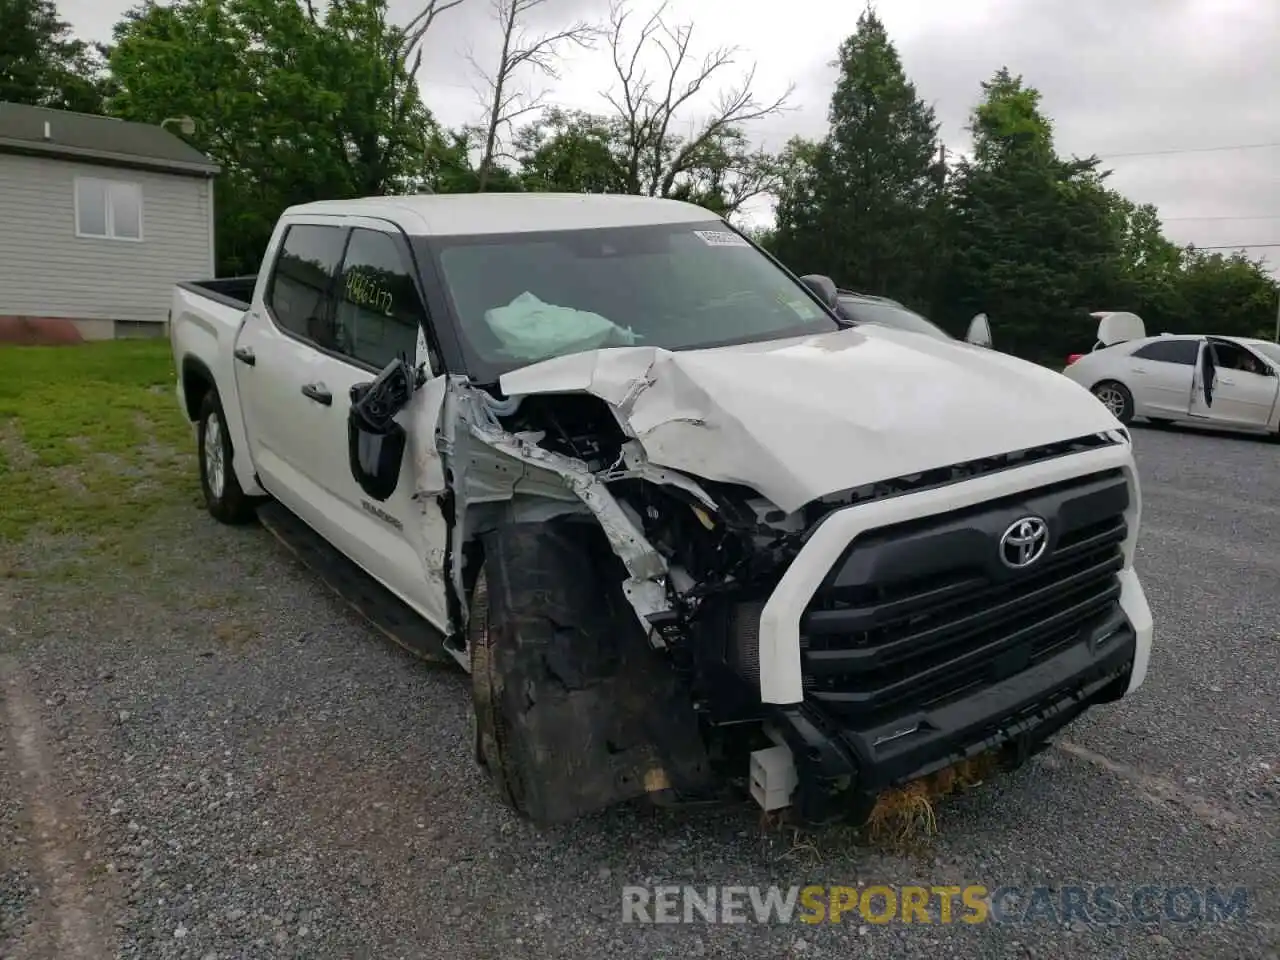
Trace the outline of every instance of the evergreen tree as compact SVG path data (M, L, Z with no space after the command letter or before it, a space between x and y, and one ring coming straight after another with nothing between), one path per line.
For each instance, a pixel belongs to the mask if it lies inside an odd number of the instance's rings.
M1117 227L1115 195L1105 187L1095 158L1063 160L1055 153L1051 123L1040 110L1040 93L1003 69L983 85L983 98L972 114L973 160L961 162L954 181L947 247L951 254L943 300L951 327L959 325L975 312L987 312L998 329L1002 348L1033 359L1055 360L1093 337L1088 311L1117 308L1108 301L1117 289L1122 237Z
M779 204L775 242L780 258L798 271L828 273L839 285L924 304L929 299L934 252L930 229L931 205L939 192L938 125L932 109L920 100L880 19L870 7L859 18L855 33L840 45L838 60L839 75L829 108L829 133L820 144L794 143L788 153Z

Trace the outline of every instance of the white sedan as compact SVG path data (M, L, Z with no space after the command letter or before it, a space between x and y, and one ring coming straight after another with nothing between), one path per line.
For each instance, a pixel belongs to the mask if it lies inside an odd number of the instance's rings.
M1259 339L1220 336L1165 335L1098 344L1092 352L1070 356L1063 374L1093 392L1123 424L1139 416L1156 423L1181 423L1280 435L1280 345Z

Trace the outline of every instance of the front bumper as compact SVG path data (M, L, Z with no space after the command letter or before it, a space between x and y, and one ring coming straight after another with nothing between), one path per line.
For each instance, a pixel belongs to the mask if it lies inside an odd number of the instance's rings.
M845 817L857 820L868 813L881 793L992 750L1010 749L1021 759L1040 750L1054 734L1095 705L1120 699L1142 684L1152 642L1151 617L1138 578L1129 570L1122 574L1121 614L1082 642L1019 674L932 711L906 729L891 723L870 731L843 728L811 702L773 708L771 720L791 751L797 770L797 791L792 803L803 819L816 822Z

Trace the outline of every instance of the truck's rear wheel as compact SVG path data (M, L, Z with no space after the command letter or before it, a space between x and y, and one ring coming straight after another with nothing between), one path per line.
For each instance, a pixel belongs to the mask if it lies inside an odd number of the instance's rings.
M626 573L594 524L556 521L505 525L484 538L484 559L470 603L469 642L477 757L507 805L535 823L561 823L636 797L672 790L687 793L705 789L710 767L688 691L666 660L654 651L620 587Z
M243 493L233 467L233 451L223 409L216 391L210 390L202 400L197 428L197 440L201 488L208 512L218 521L227 524L245 524L254 518L254 503Z

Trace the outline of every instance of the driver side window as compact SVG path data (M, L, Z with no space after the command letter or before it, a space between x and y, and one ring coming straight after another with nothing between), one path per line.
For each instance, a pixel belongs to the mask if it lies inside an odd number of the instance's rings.
M1245 373L1264 375L1265 368L1251 353L1238 345L1214 341L1213 346L1215 364L1222 369L1228 369Z
M357 361L378 369L402 355L412 363L415 359L420 329L425 329L426 316L410 269L407 255L393 234L356 227L352 231L335 293L337 302L334 327L335 349Z

